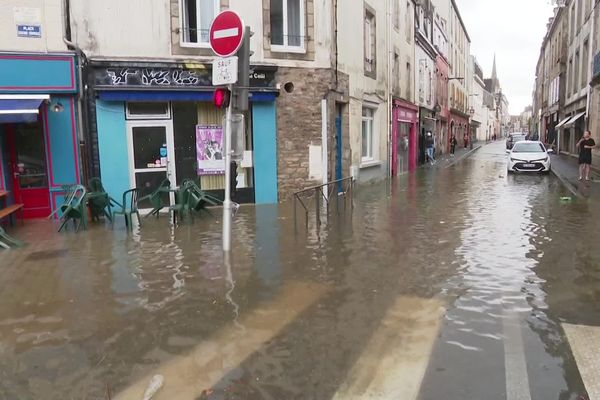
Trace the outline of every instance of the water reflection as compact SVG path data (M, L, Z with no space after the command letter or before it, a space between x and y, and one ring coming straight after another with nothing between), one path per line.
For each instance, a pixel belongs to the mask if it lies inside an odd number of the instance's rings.
M143 227L129 235L125 229L95 224L86 232L57 234L53 225L29 222L18 234L31 245L24 249L2 253L0 273L0 398L36 399L104 398L107 384L115 394L129 387L144 386L155 372L165 374L165 392L178 382L196 397L262 399L303 398L331 399L364 355L400 298L418 299L414 305L441 298L448 306L420 398L505 398L505 345L516 320L521 334L531 390L535 398L569 398L581 392L581 384L559 322L600 324L598 279L600 251L593 243L600 229L591 222L600 212L595 202L559 203L564 190L553 177L525 176L505 177L503 146L486 147L472 159L443 170L429 169L388 182L366 186L355 193L354 206L321 214L320 225L311 213L306 230L301 222L295 230L292 205L244 207L236 215L232 259L224 263L221 247L220 216L197 218L195 223L174 227L165 216L145 219ZM397 334L410 334L414 324L400 318L403 323ZM205 381L189 386L194 374L181 371L194 371Z

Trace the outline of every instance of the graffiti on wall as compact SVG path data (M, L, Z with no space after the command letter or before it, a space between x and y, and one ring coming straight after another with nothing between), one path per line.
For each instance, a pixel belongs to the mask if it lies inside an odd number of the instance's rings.
M205 88L212 87L212 72L210 66L206 66L202 68L170 67L120 67L111 66L109 67L97 67L93 69L94 82L94 86L98 88L138 88L142 87L151 88ZM252 68L250 72L250 87L275 89L276 85L275 74L275 69L260 70Z

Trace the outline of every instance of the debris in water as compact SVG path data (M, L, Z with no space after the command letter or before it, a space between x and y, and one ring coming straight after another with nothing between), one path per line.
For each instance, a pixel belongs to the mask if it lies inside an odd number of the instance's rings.
M560 201L563 202L567 203L572 201L572 197L568 196L562 196L564 197L560 197Z
M151 400L152 398L158 391L163 385L164 381L164 377L161 375L154 375L150 381L150 382L144 394L143 400Z

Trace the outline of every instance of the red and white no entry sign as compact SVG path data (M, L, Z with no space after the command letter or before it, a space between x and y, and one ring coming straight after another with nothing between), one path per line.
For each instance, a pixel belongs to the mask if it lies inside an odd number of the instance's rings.
M222 57L228 57L234 55L239 49L242 43L244 34L244 23L240 16L235 11L227 10L220 13L214 20L210 29L210 43L211 47L216 54Z

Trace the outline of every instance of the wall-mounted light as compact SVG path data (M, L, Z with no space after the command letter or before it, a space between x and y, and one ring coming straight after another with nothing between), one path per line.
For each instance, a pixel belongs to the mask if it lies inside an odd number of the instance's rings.
M52 106L52 111L56 113L59 113L64 111L64 105L62 103L58 102Z

